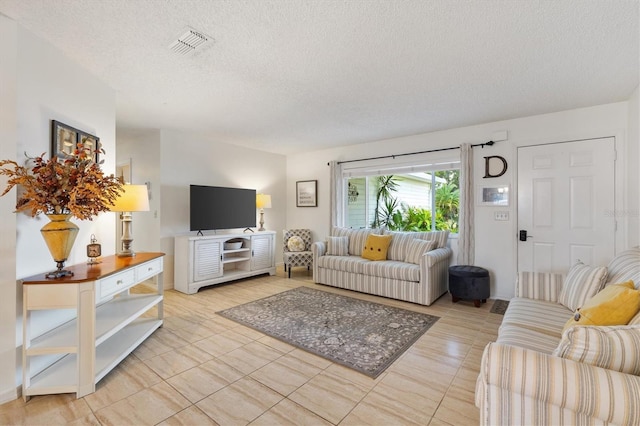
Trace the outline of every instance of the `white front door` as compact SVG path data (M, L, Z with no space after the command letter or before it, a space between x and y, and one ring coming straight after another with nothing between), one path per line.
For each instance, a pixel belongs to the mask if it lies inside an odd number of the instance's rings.
M566 272L578 261L591 265L605 265L615 254L615 215L611 213L614 209L615 167L615 138L596 139L532 146L518 148L518 271Z

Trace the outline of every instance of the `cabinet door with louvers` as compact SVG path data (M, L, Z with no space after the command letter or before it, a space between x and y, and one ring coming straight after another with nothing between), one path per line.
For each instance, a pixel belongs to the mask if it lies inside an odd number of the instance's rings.
M221 277L223 272L221 256L222 252L221 248L223 244L219 241L211 240L195 240L194 245L193 282L201 281L218 277Z
M252 249L251 270L257 270L272 267L274 262L273 251L273 235L258 235L252 236L251 241Z

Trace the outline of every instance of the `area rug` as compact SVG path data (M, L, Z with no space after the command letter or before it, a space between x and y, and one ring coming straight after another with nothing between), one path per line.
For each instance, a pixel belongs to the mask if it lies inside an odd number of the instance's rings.
M498 299L496 299L491 309L490 310L491 313L494 313L504 315L509 304L509 301L502 300Z
M377 377L437 321L438 317L374 303L305 287L298 287L252 302L218 312L222 316L255 329L280 340L360 372L372 378Z

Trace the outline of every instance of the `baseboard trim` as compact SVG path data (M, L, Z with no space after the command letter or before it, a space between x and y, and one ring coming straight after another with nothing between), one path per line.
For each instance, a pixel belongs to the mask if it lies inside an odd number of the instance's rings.
M20 397L21 395L21 386L19 386L12 390L8 390L4 392L0 393L0 404L4 404L4 403L12 401Z

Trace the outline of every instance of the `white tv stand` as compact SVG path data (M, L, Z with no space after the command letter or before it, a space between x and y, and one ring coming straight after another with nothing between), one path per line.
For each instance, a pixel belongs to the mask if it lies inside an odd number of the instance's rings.
M223 283L239 279L267 273L275 276L275 231L261 231L252 234L240 233L233 233L199 236L175 236L174 289L187 294L194 294L202 287ZM242 247L232 249L225 247L225 243L240 242Z

